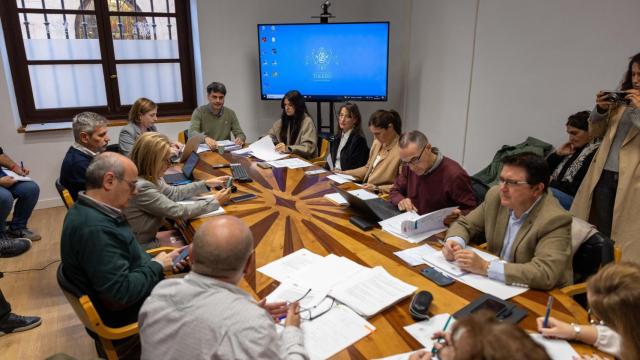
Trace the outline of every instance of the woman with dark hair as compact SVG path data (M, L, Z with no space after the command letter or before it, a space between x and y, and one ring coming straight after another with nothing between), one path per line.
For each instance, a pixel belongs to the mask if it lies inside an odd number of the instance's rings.
M631 58L627 71L619 88L622 94L615 96L608 92L600 91L596 97L596 105L589 118L589 135L594 138L602 138L602 142L576 195L571 208L572 214L595 225L599 231L612 238L622 251L622 259L640 263L640 223L635 216L640 210L640 192L638 187L640 172L640 52Z
M570 209L574 197L579 188L593 158L601 142L599 138L591 138L588 131L588 125L589 111L581 111L570 116L569 117L566 124L566 131L569 135L569 141L557 148L554 152L550 153L546 160L552 172L550 184L550 189L559 202L566 210Z
M291 90L285 94L281 102L282 113L280 119L276 121L267 134L271 137L276 145L275 150L282 153L292 153L308 159L316 156L317 152L317 132L313 121L309 115L303 96L298 90Z
M366 140L361 129L361 116L357 104L348 102L341 106L339 110L338 121L339 129L331 145L331 157L334 169L341 170L348 170L364 166L367 162L369 151Z
M372 133L374 138L367 163L363 166L355 169L344 171L336 170L335 173L341 173L355 177L357 181L362 181L365 185L362 187L377 192L388 193L398 175L401 164L398 143L401 131L401 119L398 113L394 110L378 110L371 115L369 122L369 129Z

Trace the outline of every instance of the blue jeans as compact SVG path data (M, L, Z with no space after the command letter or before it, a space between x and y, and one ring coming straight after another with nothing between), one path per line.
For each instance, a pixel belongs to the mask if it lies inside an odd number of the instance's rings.
M550 187L550 189L555 197L556 197L563 208L568 211L570 208L574 199L574 197L553 187Z
M18 230L26 228L28 220L39 198L39 187L34 181L28 181L24 182L19 182L8 188L0 187L0 235L5 233L6 220L10 213L15 199L17 199L10 227L13 230Z

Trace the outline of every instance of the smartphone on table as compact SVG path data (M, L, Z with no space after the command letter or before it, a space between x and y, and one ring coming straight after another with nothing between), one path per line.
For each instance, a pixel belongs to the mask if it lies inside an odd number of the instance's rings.
M230 200L235 203L241 202L243 201L247 201L258 197L254 194L244 194L231 198Z

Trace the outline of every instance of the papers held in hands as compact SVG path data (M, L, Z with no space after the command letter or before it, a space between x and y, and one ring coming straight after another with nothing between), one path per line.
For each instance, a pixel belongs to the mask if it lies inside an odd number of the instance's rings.
M275 146L270 136L266 136L248 146L253 156L259 159L266 161L271 161L281 159L290 155L284 154L275 151Z
M400 238L413 243L419 242L431 236L446 230L447 228L444 224L444 219L459 207L455 206L441 209L421 216L414 212L405 212L393 217L380 222L382 229Z
M13 178L14 180L19 181L33 181L32 178L25 176L18 175L18 174L8 169L4 168L2 168L2 170L6 175L4 176L8 176Z

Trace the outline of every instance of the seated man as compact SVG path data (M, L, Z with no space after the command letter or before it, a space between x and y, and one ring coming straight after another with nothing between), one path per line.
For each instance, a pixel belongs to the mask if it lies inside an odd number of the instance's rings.
M11 312L11 306L5 298L1 290L0 291L0 336L16 332L25 331L36 327L41 324L41 318L36 316L22 316ZM0 273L0 277L2 277L2 273Z
M452 224L447 233L443 254L447 260L456 262L463 270L483 275L510 284L546 290L567 285L572 282L571 235L571 215L561 207L556 198L547 191L549 179L549 168L543 158L531 153L524 153L505 158L499 179L500 183L488 191L484 202L475 209ZM502 260L486 261L470 250L465 249L465 245L477 235L483 235L487 238L489 252L499 256Z
M297 302L287 308L285 303L265 305L262 301L258 304L246 292L237 286L251 263L254 242L250 230L240 219L229 216L219 216L202 225L194 237L191 262L192 270L186 277L165 280L155 288L140 310L139 323L143 359L280 359L308 359L304 347ZM272 318L277 318L286 312L285 328L279 337L276 331L276 327Z
M163 271L170 271L173 266L172 260L179 254L178 250L168 253L160 253L154 259L141 249L122 213L135 191L137 175L137 169L131 160L117 153L107 152L96 156L87 169L86 180L87 191L79 194L78 201L69 209L63 224L61 239L61 257L64 274L71 283L75 285L89 296L105 324L112 327L120 327L137 321L138 312L142 304L153 288L163 277ZM139 355L139 341L137 336L133 339L129 338L116 344L117 352L119 346Z
M231 133L233 133L235 139L235 143L240 145L244 144L246 137L239 124L239 122L234 111L229 108L224 106L224 102L227 91L224 84L217 82L213 82L207 86L207 98L209 103L195 109L192 115L189 131L189 138L195 134L201 134L205 136L205 143L214 151L217 147L217 141L231 139Z
M455 161L446 157L437 149L432 147L427 138L423 133L414 130L403 134L399 141L399 152L402 163L401 169L390 192L391 201L402 211L415 211L420 215L448 207L459 206L459 210L455 211L447 220L447 224L456 219L461 211L464 215L476 207L476 201L472 190L470 178L464 169Z
M85 190L85 172L91 161L97 154L104 151L110 139L107 133L107 123L105 118L98 114L91 112L84 112L77 115L73 118L73 133L75 142L68 150L62 163L60 174L60 182L69 192L74 201L77 200L79 191Z
M39 186L33 181L18 181L7 174L4 170L0 169L0 257L16 256L29 249L32 241L40 240L41 236L35 232L27 228L27 223L39 198ZM0 166L6 168L20 176L28 176L29 170L23 167L22 163L18 164L2 151L0 147ZM7 219L14 205L16 198L15 208L11 222L7 223Z

